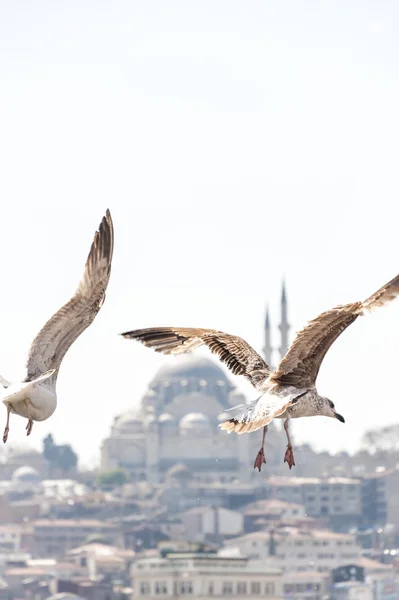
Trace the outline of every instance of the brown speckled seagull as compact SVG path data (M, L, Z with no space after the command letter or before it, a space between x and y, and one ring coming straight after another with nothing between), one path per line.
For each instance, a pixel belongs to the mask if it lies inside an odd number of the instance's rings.
M284 459L290 469L295 465L293 451L288 429L289 418L323 416L335 418L344 423L344 418L336 412L334 404L331 400L318 394L315 384L320 367L325 355L332 344L347 327L366 311L370 311L394 299L399 293L399 274L365 301L338 306L321 314L298 333L293 343L275 371L272 371L260 355L242 338L211 329L181 328L165 327L142 329L123 333L123 337L137 340L163 354L177 354L189 352L202 345L206 345L235 375L244 375L261 395L258 399L243 407L236 416L223 422L220 427L230 433L234 431L239 434L255 431L263 427L262 443L253 467L260 469L266 461L264 453L264 443L268 425L274 418L283 418L288 444Z

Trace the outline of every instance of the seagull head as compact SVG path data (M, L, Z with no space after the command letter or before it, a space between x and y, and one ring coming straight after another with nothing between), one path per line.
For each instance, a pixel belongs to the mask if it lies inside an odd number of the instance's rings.
M323 414L326 416L338 419L340 422L345 423L345 420L343 416L336 412L334 403L329 399L325 397L323 397L324 404L323 409Z

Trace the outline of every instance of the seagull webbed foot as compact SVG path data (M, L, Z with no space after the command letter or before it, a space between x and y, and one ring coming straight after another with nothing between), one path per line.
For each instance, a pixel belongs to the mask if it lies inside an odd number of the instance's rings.
M26 426L27 435L28 437L31 433L33 425L33 421L30 417Z
M8 438L9 428L10 427L6 426L4 431L3 438L3 443L6 443Z
M295 465L293 450L291 444L288 444L286 452L284 458L284 462L287 462L290 470L291 470L292 466L296 466Z
M266 464L266 460L263 447L259 450L254 463L254 469L257 468L258 468L259 472L261 471L262 464Z

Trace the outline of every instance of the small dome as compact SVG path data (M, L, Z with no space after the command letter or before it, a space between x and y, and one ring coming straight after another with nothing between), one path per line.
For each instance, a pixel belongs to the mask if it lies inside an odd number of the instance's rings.
M189 413L183 417L180 422L180 428L185 429L194 429L206 427L209 427L210 423L208 418L205 414L201 413Z
M129 412L121 414L116 420L115 425L118 432L123 433L137 433L143 431L143 421L140 416L133 412Z
M176 420L171 414L167 413L164 413L159 416L158 421L158 422L162 427L167 426L175 426L176 424Z
M38 483L41 479L39 472L35 469L31 467L27 466L22 466L15 471L12 476L12 480L18 482L33 482Z

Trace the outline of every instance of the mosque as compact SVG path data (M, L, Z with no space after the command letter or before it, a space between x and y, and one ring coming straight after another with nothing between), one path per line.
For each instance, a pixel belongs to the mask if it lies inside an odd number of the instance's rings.
M134 481L160 482L171 467L179 463L187 466L197 481L208 482L217 481L227 483L235 481L249 483L254 477L252 466L261 442L261 432L248 435L227 434L218 427L219 423L230 417L225 411L232 407L246 402L244 396L238 392L217 361L199 356L194 353L175 357L168 357L168 361L159 370L150 384L138 410L122 413L114 419L109 437L103 441L101 452L101 469L105 471L121 468L126 470ZM286 436L273 425L269 427L265 448L269 472L280 468L286 445ZM281 358L288 349L289 324L287 318L287 303L285 287L283 282L281 301L280 346L276 349ZM266 362L272 366L271 324L267 308L265 323L265 341L263 352Z

